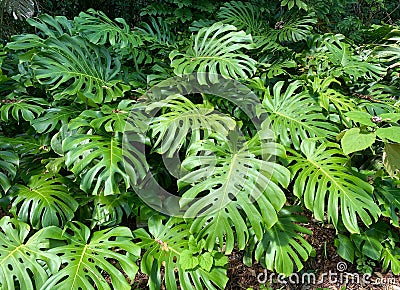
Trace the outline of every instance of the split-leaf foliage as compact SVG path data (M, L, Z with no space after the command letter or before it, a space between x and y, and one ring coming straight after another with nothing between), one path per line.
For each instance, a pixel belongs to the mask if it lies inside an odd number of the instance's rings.
M110 19L104 13L91 9L72 19L44 14L27 20L37 34L16 34L0 51L0 204L10 214L0 220L0 289L132 289L137 271L147 274L150 289L223 289L227 284L228 257L235 250L244 250L244 263L260 262L266 269L287 275L301 270L314 251L307 238L313 233L305 226L310 216L323 223L331 223L337 231L335 243L339 256L351 262L367 258L381 264L383 269L400 274L399 210L400 206L400 93L399 89L400 29L394 24L366 26L357 34L341 35L327 30L329 10L318 1L226 1L171 1L150 5L142 10L143 23L133 28L122 18ZM232 79L254 93L259 104L253 113L260 122L257 127L237 104L212 93L173 93L162 99L145 91L168 79L194 72L199 86L219 85ZM172 217L155 210L142 201L136 189L145 183L149 171L167 191L183 198L178 205L186 210L182 216ZM133 127L142 138L135 139L146 151L124 151L124 132L134 118ZM181 161L174 174L162 162L178 155ZM7 9L26 17L26 4L19 9L5 1ZM330 9L339 9L343 1L327 1L334 3ZM150 122L142 117L155 111Z

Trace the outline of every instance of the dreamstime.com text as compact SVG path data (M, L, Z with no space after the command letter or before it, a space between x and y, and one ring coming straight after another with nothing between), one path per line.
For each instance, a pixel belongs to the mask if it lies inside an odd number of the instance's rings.
M329 272L322 273L317 277L315 273L294 273L286 277L282 274L268 273L267 270L258 274L257 279L260 284L279 284L286 285L284 284L303 285L321 285L326 283L331 284L350 284L365 285L369 284L376 285L392 285L398 283L398 278L375 278L372 280L370 274L363 274L346 272L347 268L347 264L344 262L338 262L336 271L329 270Z

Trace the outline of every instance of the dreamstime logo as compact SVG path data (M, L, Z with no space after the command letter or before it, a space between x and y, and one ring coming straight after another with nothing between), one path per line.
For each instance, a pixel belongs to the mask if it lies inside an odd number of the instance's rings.
M145 100L131 111L123 136L123 152L125 167L135 191L146 204L156 210L166 215L192 218L197 216L211 214L226 207L244 189L252 194L248 202L253 202L268 188L265 172L251 170L246 162L237 162L234 179L224 181L219 177L227 173L223 172L226 167L214 152L220 150L232 150L241 154L245 157L252 156L245 139L236 122L229 116L218 111L206 103L212 98L217 108L224 108L229 111L229 115L239 116L240 120L246 119L255 132L259 132L261 145L259 155L273 167L276 151L273 132L268 128L267 116L257 96L246 86L237 81L212 74L190 74L180 77L175 77L164 81L148 90L140 99ZM175 178L188 184L198 184L197 193L185 192L181 194L171 193L161 186L156 174L151 166L151 150L156 150L162 157L165 169ZM188 170L182 165L181 158L185 158L180 151L182 146L189 146L195 153L191 155L190 164L192 170ZM211 191L209 184L202 189L200 182L214 177ZM263 178L263 188L254 188L257 178ZM206 104L194 105L188 99L204 100ZM229 149L221 149L216 146L214 151L210 147L219 142ZM267 172L272 173L273 168L269 168ZM154 143L148 144L152 139Z
M344 262L338 262L334 271L330 270L327 272L322 273L317 277L315 273L293 273L287 277L283 276L285 275L272 273L268 275L267 269L257 275L257 279L260 284L270 283L271 284L292 284L299 285L303 284L310 285L320 285L325 283L334 284L338 283L343 284L353 284L362 285L371 284L370 277L371 279L371 274L366 274L352 273L346 272L347 268L347 264ZM375 280L372 284L379 284L380 281Z

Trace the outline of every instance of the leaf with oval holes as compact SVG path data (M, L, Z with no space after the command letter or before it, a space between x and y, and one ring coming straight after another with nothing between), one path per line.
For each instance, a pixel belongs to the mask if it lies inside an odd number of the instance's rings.
M32 235L29 225L6 216L0 220L0 281L1 289L5 289L9 290L20 289L28 290L39 289L47 281L49 273L55 273L59 268L61 261L59 257L53 253L48 252L49 246L49 239L60 234L61 230L56 227L48 227L39 231Z

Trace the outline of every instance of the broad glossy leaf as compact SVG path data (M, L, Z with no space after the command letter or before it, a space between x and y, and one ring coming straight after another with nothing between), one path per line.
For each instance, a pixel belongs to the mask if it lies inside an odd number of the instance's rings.
M150 43L150 49L156 52L157 48L161 53L163 48L177 47L176 43L177 39L177 35L173 29L170 26L168 22L165 18L160 17L154 18L156 17L150 17L148 21L140 24L140 27L136 28L139 33L140 37Z
M344 154L348 155L351 153L363 150L370 147L371 146L375 143L376 138L376 134L373 132L365 133L361 132L360 128L353 128L347 131L346 131L344 135L341 140L341 144L343 151Z
M81 113L78 117L72 120L69 124L69 129L78 129L84 127L90 127L94 129L98 132L102 131L115 133L119 132L123 132L126 128L127 124L127 120L132 110L134 110L136 107L133 100L123 100L118 104L117 108L108 106L109 105L103 105L100 111L90 110L86 110Z
M31 121L36 118L46 110L43 108L49 104L45 100L40 98L26 97L20 97L9 101L11 103L4 103L0 105L0 113L2 121L8 122L10 117L14 119L19 122L21 118L27 121Z
M190 184L189 188L183 195L179 205L185 210L185 216L191 217L197 216L192 226L193 231L206 239L208 250L213 249L216 243L221 246L224 242L226 252L230 253L237 242L239 249L244 249L248 236L246 221L249 220L257 236L261 239L263 226L270 227L278 221L277 213L283 206L286 199L280 185L286 187L289 182L289 171L281 165L275 163L270 159L276 155L284 156L284 149L271 141L270 131L261 132L247 143L232 135L228 138L215 143L210 140L206 140L195 143L189 148L189 154L182 163L183 168L189 172L179 180L180 187Z
M361 111L350 111L345 114L345 116L349 118L353 121L361 124L362 125L370 126L374 127L377 125L371 121L372 117L369 113Z
M58 106L47 109L44 115L31 121L31 124L38 133L51 132L66 124L73 118L79 114L80 110L72 106Z
M40 153L47 153L50 149L50 141L47 135L33 136L25 134L21 134L14 137L13 138L3 137L0 140L0 144L7 144L8 146L12 146L14 151L22 156L30 154L32 155Z
M173 95L168 97L164 100L152 103L146 109L151 110L162 108L167 111L157 117L154 117L150 122L150 126L155 142L153 148L159 147L158 152L162 154L167 153L167 157L172 157L184 144L189 145L200 140L201 136L205 138L213 133L218 133L224 136L228 135L228 131L233 130L236 125L235 120L225 115L215 112L213 107L205 105L196 105L182 95Z
M375 227L371 227L373 228L368 229L360 234L355 234L351 235L351 238L358 249L360 250L362 254L374 260L379 260L381 256L381 253L383 249L382 242L385 236L385 234L382 230L386 228L384 226L379 229Z
M68 226L68 230L58 237L61 240L66 240L67 244L50 249L49 253L60 257L64 266L57 272L52 275L40 289L86 289L111 290L110 285L102 274L106 273L110 278L113 289L130 290L131 287L124 276L123 272L132 282L135 277L138 267L135 262L140 255L140 247L132 242L132 232L126 227L117 227L91 233L88 227L77 222ZM111 263L111 259L117 261L117 265ZM122 251L126 252L126 254L120 252Z
M283 92L284 82L280 81L273 86L272 91L265 87L265 96L262 102L263 106L267 112L269 120L266 122L271 122L272 128L277 135L282 144L289 147L293 144L296 149L300 147L301 141L308 138L317 137L323 137L328 138L333 136L337 130L335 126L323 115L321 107L318 104L305 90L298 92L302 87L302 83L298 81L293 82L288 85L285 91Z
M29 225L6 216L0 220L0 284L2 289L13 290L24 289L28 290L39 289L48 280L49 273L55 273L58 269L61 263L60 259L54 254L47 251L50 247L48 238L58 235L61 230L55 227L48 227L39 231L32 235Z
M65 152L66 164L75 175L81 177L80 185L82 190L95 195L102 191L104 195L116 194L120 192L119 185L120 183L124 184L125 190L137 181L132 178L139 178L145 175L145 171L144 167L146 163L143 156L131 156L128 150L122 150L122 146L117 137L110 137L97 135L81 134L77 134L66 138L63 144L63 151ZM130 172L135 174L127 174L125 169L131 169ZM123 158L127 158L130 162L125 162Z
M399 143L400 143L400 127L394 126L386 128L378 128L376 131L376 135L380 138L384 140L388 140L392 142Z
M353 48L348 44L339 40L337 37L332 37L333 41L328 40L324 41L324 45L327 50L326 54L330 60L337 69L331 69L333 75L337 75L346 74L352 79L356 80L361 77L372 79L376 80L382 77L386 74L386 70L382 65L369 62L364 59L359 55L355 54Z
M335 240L334 244L337 249L337 252L340 257L352 263L353 263L355 254L355 248L353 243L350 238L344 235L340 234L339 234Z
M316 219L323 221L326 213L328 218L337 228L340 217L349 232L354 233L359 233L358 218L367 226L371 225L373 220L377 220L380 214L380 210L373 198L372 193L374 188L370 184L358 177L352 174L350 170L346 167L348 160L337 147L337 144L327 143L319 145L313 139L309 139L302 142L301 147L301 153L297 153L289 159L295 162L290 168L293 173L294 181L294 194L298 197L303 199L306 207L313 212Z
M283 23L282 22L282 27L274 30L271 29L271 33L276 35L277 39L281 42L297 42L305 39L312 33L313 27L317 21L314 14L311 13L306 16L300 16L295 14L288 19L282 19Z
M91 9L86 12L81 12L74 20L79 31L91 42L98 45L103 45L107 43L111 44L112 47L121 53L122 52L129 53L134 48L143 44L141 37L133 32L123 18L117 18L113 21L107 17L105 13Z
M390 268L394 275L399 275L400 273L400 248L396 247L394 249L390 248L384 248L382 254L382 265L384 270L386 270Z
M252 37L243 31L237 31L237 27L217 22L210 27L206 27L199 30L197 34L193 37L193 46L188 49L185 54L174 50L170 53L171 65L174 69L175 74L179 75L188 74L197 71L200 84L207 84L206 73L211 73L207 76L212 84L218 82L218 74L225 78L245 79L253 75L256 69L255 64L257 62L242 52L243 49L252 49Z
M57 92L54 98L58 99L63 97L74 96L78 94L90 99L96 103L109 102L123 96L123 94L129 87L122 82L118 76L120 72L121 66L119 60L112 58L110 54L105 48L99 47L89 43L82 38L77 36L72 36L64 35L58 38L51 37L46 40L44 44L44 49L35 55L32 60L32 67L34 71L36 79L42 84L48 86L48 90L53 90Z
M224 4L220 9L217 15L218 19L225 23L233 25L239 29L242 29L249 33L253 35L259 35L260 33L267 25L263 20L263 16L259 8L249 2L233 1Z
M54 177L49 174L41 175L32 176L27 186L18 184L15 188L14 198L12 202L11 212L22 221L29 222L35 229L50 226L62 226L72 219L74 217L74 213L78 207L78 203L71 194L66 184L68 182L65 178L59 177Z
M330 108L331 103L336 109L338 111L342 113L350 111L354 111L356 107L356 105L355 101L347 96L336 90L332 89L327 89L327 90L320 93L319 92L320 101L320 105L325 109L328 111L331 111Z
M267 269L281 273L287 276L296 271L300 271L303 267L303 261L306 261L311 254L313 250L312 246L304 239L304 234L311 235L312 231L297 224L306 221L305 218L295 214L295 208L283 208L279 214L279 220L275 225L268 229L266 229L261 241L258 242L255 249L255 256L257 260L261 260L266 265Z
M59 37L63 35L63 34L74 35L76 31L73 26L73 21L69 20L64 16L53 16L46 14L42 14L35 18L27 19L27 22L37 30L41 32L42 35L46 36Z
M181 289L224 289L228 280L224 266L228 262L226 257L214 251L201 254L193 253L192 257L198 259L196 264L193 260L180 261L183 253L183 259L190 257L189 244L190 226L180 219L171 219L164 224L159 218L153 217L149 220L149 233L142 228L135 231L133 236L140 240L139 245L146 250L141 260L141 271L149 276L149 280L148 285L150 289L160 290L162 285L171 290L178 289L178 280ZM209 260L211 253L214 261L211 268L203 263L201 263L208 268L203 268L198 261L202 257ZM164 266L164 280L161 279L161 267ZM182 266L186 261L187 271Z

